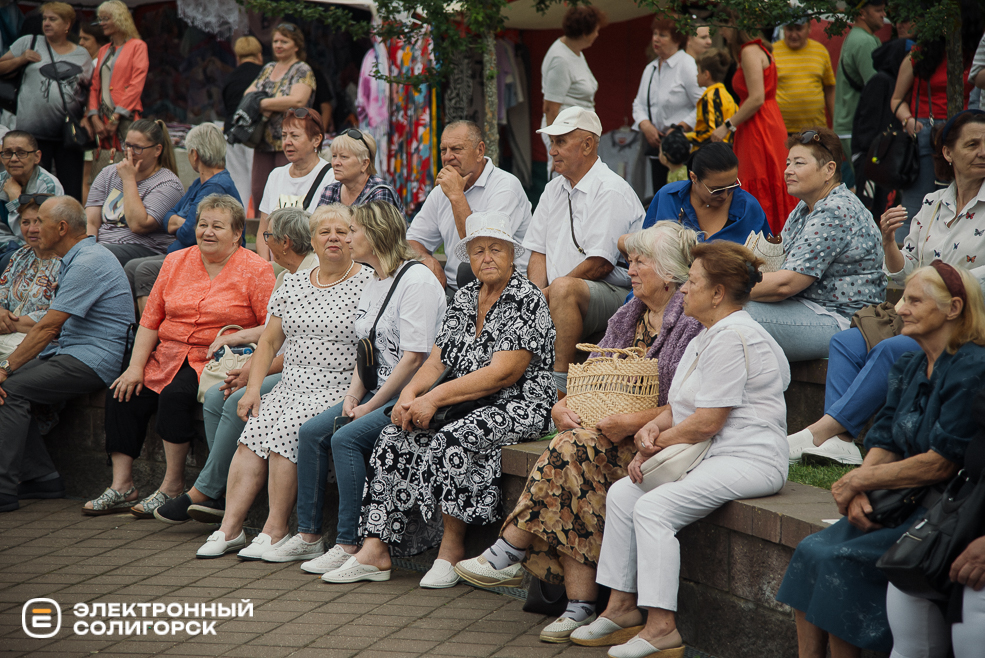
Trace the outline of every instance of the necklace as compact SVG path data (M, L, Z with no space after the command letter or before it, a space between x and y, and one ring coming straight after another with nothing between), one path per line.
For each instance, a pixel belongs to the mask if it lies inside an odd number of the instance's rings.
M326 289L333 287L341 282L347 278L355 263L356 262L352 261L349 267L343 275L342 277L335 281L328 284L323 284L320 279L320 266L315 272L316 276L316 280L319 287Z

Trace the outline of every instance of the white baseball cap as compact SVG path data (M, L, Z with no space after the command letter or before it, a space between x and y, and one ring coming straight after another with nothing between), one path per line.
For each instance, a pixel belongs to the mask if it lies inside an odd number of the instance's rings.
M460 261L469 262L467 246L470 241L479 237L491 237L511 242L514 246L514 258L517 259L525 253L525 249L520 242L515 239L511 233L510 217L504 213L496 211L488 211L484 212L475 212L466 219L466 235L455 248L455 255Z
M593 111L579 106L572 106L560 112L551 125L536 131L540 133L554 136L563 135L571 132L576 129L586 130L598 136L602 135L602 126L597 114Z

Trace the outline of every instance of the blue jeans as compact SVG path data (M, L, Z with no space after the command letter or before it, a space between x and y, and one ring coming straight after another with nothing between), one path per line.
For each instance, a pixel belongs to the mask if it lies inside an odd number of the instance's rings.
M335 419L343 413L343 401L302 425L299 432L298 463L298 533L317 534L322 532L324 492L329 470L329 460L333 458L339 494L339 505L336 544L354 545L358 544L358 527L367 473L367 464L383 428L391 423L390 417L383 410L397 402L395 397L374 411L349 423L333 433ZM367 393L361 403L368 401L373 396Z
M788 299L777 302L748 302L744 308L779 344L790 362L821 359L828 357L828 345L831 337L841 331L834 317L827 315L820 315L794 299Z
M825 412L841 424L853 436L858 436L867 421L885 403L888 387L888 374L898 358L907 352L920 350L918 342L906 336L898 336L881 341L871 351L867 351L866 343L859 329L853 328L836 334L831 340L826 380Z
M215 385L206 393L203 405L203 414L206 437L209 449L207 461L195 482L195 488L210 498L217 499L224 495L230 463L236 451L238 440L246 424L237 415L238 402L246 392L245 387L238 390L225 399L219 385ZM261 395L268 393L281 378L281 373L264 377L261 389Z
M924 196L936 190L933 160L933 148L931 142L931 129L929 119L919 119L918 121L925 127L917 134L917 142L919 154L919 164L920 168L918 177L914 184L906 189L902 190L901 201L907 211L907 219L897 231L895 236L897 243L902 244L909 232L911 219L916 215L922 206ZM924 99L920 98L922 104Z

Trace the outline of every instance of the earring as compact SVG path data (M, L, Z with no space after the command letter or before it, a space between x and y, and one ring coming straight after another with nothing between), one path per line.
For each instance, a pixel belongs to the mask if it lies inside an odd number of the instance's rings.
M666 284L664 288L665 291L669 291L669 284Z

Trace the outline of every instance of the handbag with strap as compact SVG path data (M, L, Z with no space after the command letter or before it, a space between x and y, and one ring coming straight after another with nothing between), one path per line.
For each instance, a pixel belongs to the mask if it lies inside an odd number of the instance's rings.
M12 113L16 113L19 92L27 64L24 65L0 77L0 110L5 110ZM35 50L38 35L33 35L30 50Z
M900 335L902 328L902 319L897 313L895 304L891 302L883 302L879 304L866 306L854 313L852 317L850 327L858 328L866 342L867 350L871 350L881 341Z
M893 189L906 189L914 184L920 174L919 150L916 138L909 135L901 125L894 119L892 124L875 138L869 148L865 161L865 176L876 184ZM915 108L913 110L915 116L918 111L920 92L919 84L917 83ZM928 80L928 102L931 108L930 118L933 122L932 105ZM893 110L894 118L896 112L903 101Z
M895 528L904 522L916 509L920 505L928 491L929 487L914 487L902 489L881 489L865 492L873 511L865 515L872 522L888 528Z
M751 250L755 256L765 261L764 265L760 268L762 272L775 272L780 270L785 260L785 251L781 236L764 236L763 231L757 232L751 231L744 246Z
M251 354L237 354L231 349L225 349L220 356L217 351L204 367L199 382L197 400L203 403L206 392L216 385L224 382L230 370L242 368L251 357ZM216 334L216 339L228 330L243 330L240 325L226 325ZM256 344L252 342L249 346L256 350Z
M681 480L703 460L711 445L713 438L696 444L689 444L683 443L670 446L661 450L642 464L641 470L644 479L637 485L642 489L647 492L663 484ZM743 334L736 329L732 328L739 336L743 347L746 371L749 372L749 357L747 344ZM696 368L700 355L696 355L681 383L687 380Z
M368 337L359 340L357 344L357 352L356 369L361 381L368 391L374 391L378 385L379 356L375 347L376 329L377 325L400 281L404 274L413 266L422 263L412 260L398 272L381 306Z
M96 141L82 125L80 120L72 116L68 109L61 83L62 74L56 69L51 83L58 89L65 115L62 127L62 137L63 147L70 150L84 151L96 147ZM55 58L49 43L45 40L45 44L52 62L55 63ZM73 76L66 73L67 78ZM73 64L79 69L80 74L82 69Z
M451 423L465 417L477 409L491 404L495 395L472 400L467 400L438 408L428 423L428 430L438 430ZM449 376L453 369L449 365L429 388L429 392L443 383L450 380ZM386 416L391 417L395 404L384 409Z

